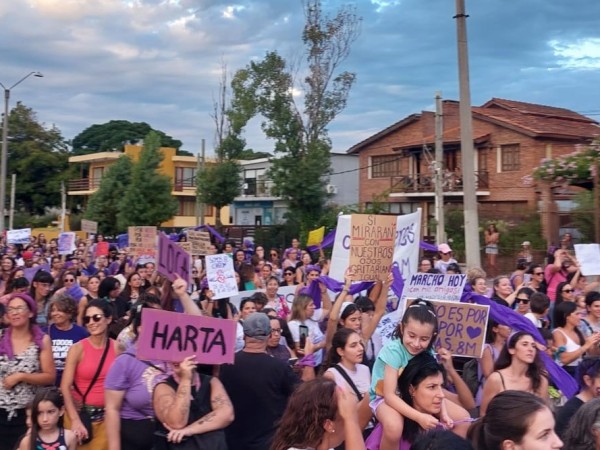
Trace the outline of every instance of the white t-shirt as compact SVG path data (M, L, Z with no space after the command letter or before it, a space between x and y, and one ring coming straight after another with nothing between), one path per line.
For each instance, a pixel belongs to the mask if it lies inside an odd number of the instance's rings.
M529 312L524 315L524 317L525 317L531 321L537 328L539 328L543 327L543 324L540 318L539 320L532 312Z
M315 345L323 341L324 336L321 330L320 330L318 322L308 319L303 322L297 320L293 320L288 323L289 328L292 336L295 343L300 343L300 325L304 325L308 327L308 336ZM317 365L321 365L323 358L323 349L317 351L314 355L315 361Z

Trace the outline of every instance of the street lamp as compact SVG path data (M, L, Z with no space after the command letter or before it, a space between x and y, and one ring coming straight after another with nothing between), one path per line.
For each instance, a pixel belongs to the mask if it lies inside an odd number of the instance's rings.
M5 229L5 215L4 215L6 200L6 189L7 167L8 135L8 119L9 107L10 91L15 87L32 75L36 77L43 77L42 73L33 70L7 89L0 81L0 85L4 90L4 116L3 121L2 144L0 160L0 233L3 233Z

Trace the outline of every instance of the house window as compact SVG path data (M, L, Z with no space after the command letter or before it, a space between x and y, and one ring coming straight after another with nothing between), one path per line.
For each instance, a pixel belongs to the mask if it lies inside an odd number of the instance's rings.
M400 155L387 155L383 156L371 156L371 178L385 178L393 176L399 175L400 171Z
M204 216L206 217L210 217L214 216L215 212L215 207L212 205L204 205Z
M488 170L488 159L487 161L488 151L485 149L480 149L477 151L478 161L478 165L477 170L480 172L487 172Z
M100 186L104 171L104 167L94 167L92 170L92 183L91 188L97 188Z
M196 186L196 167L175 167L175 184L176 188L192 188Z
M518 171L520 168L520 148L519 144L513 144L509 145L501 145L501 168L502 172L511 171Z
M180 197L179 200L179 205L178 216L196 216L196 201L195 197Z

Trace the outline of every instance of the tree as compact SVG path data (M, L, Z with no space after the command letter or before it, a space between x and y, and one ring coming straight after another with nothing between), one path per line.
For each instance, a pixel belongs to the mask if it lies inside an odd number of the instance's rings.
M211 116L215 124L215 151L217 158L217 164L207 165L197 173L197 196L201 203L213 205L216 209L216 226L221 227L220 212L223 207L230 204L240 192L241 183L240 174L241 169L236 160L241 159L252 154L252 150L245 150L246 143L242 136L242 131L252 115L245 115L242 111L234 109L229 100L227 85L227 66L223 64L217 99L213 100L213 112Z
M216 225L221 227L220 212L223 207L230 204L236 196L240 194L241 185L239 164L233 160L226 160L219 163L208 166L203 170L198 173L198 195L201 202L205 204L215 205L216 213Z
M177 154L191 154L179 150L182 145L181 141L175 139L161 131L155 130L148 124L144 122L131 122L124 120L113 120L103 124L96 124L87 128L76 136L72 141L73 153L77 155L94 153L104 151L121 151L126 143L137 144L151 131L155 131L159 137L160 142L160 146L173 148L177 149Z
M69 154L67 145L59 130L55 127L48 128L38 122L36 114L33 110L18 102L9 115L9 125L8 158L7 175L16 174L17 178L16 191L16 209L24 211L29 214L43 215L47 208L59 206L61 183L69 178L72 172L68 168L68 158Z
M144 145L137 163L132 166L131 183L119 203L119 212L117 218L118 229L124 230L129 226L154 225L158 226L173 217L178 210L178 202L171 194L171 180L168 176L158 172L159 166L163 156L160 151L161 142L160 135L152 130L144 139Z
M123 198L129 187L131 179L133 164L130 158L126 155L122 155L113 165L109 167L101 182L98 190L90 197L84 217L87 219L98 222L100 232L110 235L115 235L124 229L118 227L117 219L121 206L119 199Z
M331 142L326 128L345 107L352 86L355 80L355 74L348 72L338 73L341 65L349 55L352 43L358 38L361 19L357 16L353 7L347 6L341 8L332 19L322 13L321 0L308 0L303 3L306 20L302 38L305 47L306 75L302 83L298 83L293 74L302 71L290 65L275 52L268 52L262 61L253 62L236 73L232 82L233 97L232 110L243 118L261 114L264 119L261 126L266 136L275 141L274 150L276 154L270 172L277 193L289 201L290 216L299 220L304 230L311 228L322 213L328 197L325 188L330 170L330 158ZM302 110L296 105L294 94L297 90L304 94L304 106Z

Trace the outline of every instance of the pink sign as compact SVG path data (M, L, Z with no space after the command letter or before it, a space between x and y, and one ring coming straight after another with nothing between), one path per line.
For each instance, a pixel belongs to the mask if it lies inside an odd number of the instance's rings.
M159 256L157 270L160 274L164 275L169 280L173 282L176 278L175 274L177 274L186 281L190 282L190 266L191 268L190 256L188 252L171 240L162 232L159 236Z
M144 308L142 312L142 324L141 331L138 341L137 357L142 360L159 360L175 362L180 362L186 357L196 354L196 362L203 364L214 364L233 363L234 359L237 322L231 320L214 318L197 315L191 315L148 308Z

